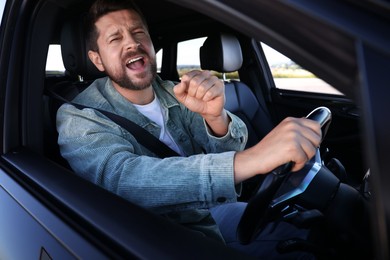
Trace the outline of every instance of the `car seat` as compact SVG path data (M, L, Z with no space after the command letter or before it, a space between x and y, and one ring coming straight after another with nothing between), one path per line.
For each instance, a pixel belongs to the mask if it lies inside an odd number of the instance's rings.
M61 45L61 52L66 74L63 80L53 83L48 80L45 87L44 110L45 123L44 130L45 128L44 154L49 158L65 167L70 168L66 161L60 154L57 142L58 136L56 129L56 114L58 109L65 100L70 101L90 85L93 80L105 76L105 74L99 71L92 63L88 57L88 53L83 28L83 16L75 16L65 21L62 28L60 41Z
M267 111L262 107L250 88L244 83L238 80L226 80L224 77L225 85L225 93L226 99L225 108L239 117L244 121L248 129L248 138L247 147L251 147L257 143L273 128L273 124ZM216 71L224 74L230 72L238 71L241 67L243 63L243 57L241 47L237 38L231 34L223 33L216 33L207 37L207 38L200 49L200 58L201 68L204 69Z
M227 80L224 75L225 89L225 95L226 99L225 108L226 109L241 118L246 125L248 130L248 140L245 148L250 147L258 143L274 126L270 118L271 118L267 110L261 106L249 86L238 80ZM243 57L241 47L237 38L233 35L225 33L216 33L208 36L200 50L200 58L201 68L219 72L223 74L240 70L243 63ZM243 201L247 201L252 197L253 193L264 179L264 175L258 175L242 183L243 187L241 194L238 200Z

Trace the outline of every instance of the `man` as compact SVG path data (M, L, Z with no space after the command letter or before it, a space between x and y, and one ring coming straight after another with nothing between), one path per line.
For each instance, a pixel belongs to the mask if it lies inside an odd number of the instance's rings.
M162 81L156 74L156 57L145 20L138 8L129 1L99 0L90 8L88 36L89 57L98 69L106 73L109 77L96 80L82 93L75 98L73 102L109 111L130 119L153 134L182 156L160 159L147 149L139 144L132 135L97 111L89 108L80 110L69 104L62 105L57 114L57 124L61 153L68 161L75 172L84 178L154 212L215 239L223 240L219 230L210 214L209 209L221 205L235 205L239 183L258 174L264 174L283 164L291 161L295 162L293 171L300 169L315 153L321 139L320 125L308 119L287 118L268 134L260 143L249 149L243 151L247 138L247 131L243 121L224 109L224 83L207 71L192 71L183 76L180 83L176 85L169 81ZM238 219L244 207L240 206L234 209ZM228 208L221 207L222 211L214 210L217 217Z

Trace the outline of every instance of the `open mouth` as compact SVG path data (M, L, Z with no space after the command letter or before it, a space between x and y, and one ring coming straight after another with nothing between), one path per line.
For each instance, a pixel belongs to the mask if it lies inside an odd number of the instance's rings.
M144 58L140 56L140 57L133 58L126 62L126 67L132 70L137 70L143 68L145 61L144 63Z

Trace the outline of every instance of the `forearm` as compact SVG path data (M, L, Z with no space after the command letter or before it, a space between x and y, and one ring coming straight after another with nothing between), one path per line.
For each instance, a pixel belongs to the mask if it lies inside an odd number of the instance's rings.
M262 174L266 173L262 167L261 158L257 156L256 155L252 149L246 149L246 150L239 152L236 153L234 159L234 178L235 184L238 184L258 174Z

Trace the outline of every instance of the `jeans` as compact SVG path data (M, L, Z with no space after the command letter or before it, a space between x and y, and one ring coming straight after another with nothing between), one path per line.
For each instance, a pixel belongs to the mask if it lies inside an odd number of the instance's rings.
M245 209L247 203L240 202L235 203L230 203L215 207L210 210L212 215L220 229L221 233L225 240L227 246L257 257L263 259L316 259L313 255L307 252L302 252L298 251L294 252L282 254L276 251L277 244L281 241L293 238L297 238L306 239L309 232L305 229L300 229L286 222L274 223L269 223L266 227L258 236L254 241L247 245L242 245L238 240L236 236L236 232L238 224Z

